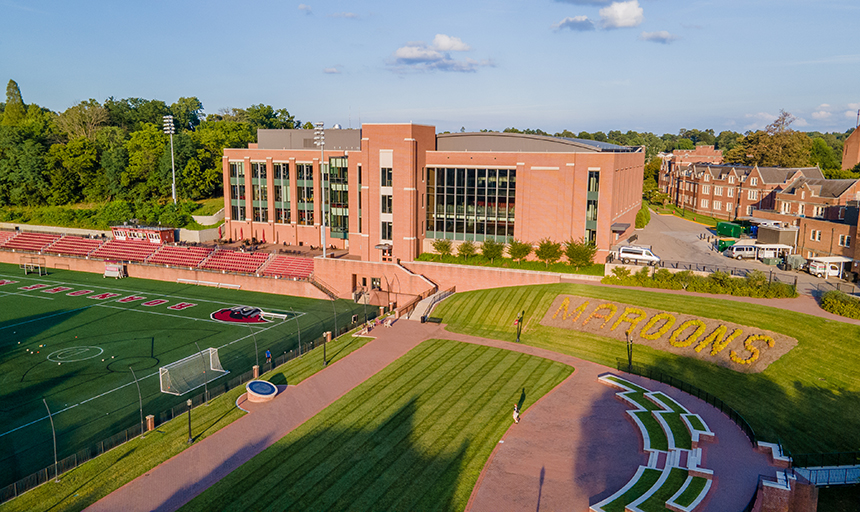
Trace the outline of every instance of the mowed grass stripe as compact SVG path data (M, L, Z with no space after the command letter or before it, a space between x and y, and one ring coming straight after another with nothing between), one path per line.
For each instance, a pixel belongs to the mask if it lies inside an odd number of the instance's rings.
M510 401L516 402L524 386L528 391L524 408L570 375L572 368L559 363L493 348L449 341L435 340L426 342L361 385L189 503L187 510L231 509L236 510L280 509L337 510L404 510L463 509L480 470L496 443L510 424ZM258 480L268 480L266 487L247 486ZM319 465L326 468L311 476Z

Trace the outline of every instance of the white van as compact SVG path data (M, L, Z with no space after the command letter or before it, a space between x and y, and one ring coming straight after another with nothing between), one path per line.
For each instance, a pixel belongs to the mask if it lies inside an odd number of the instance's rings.
M644 247L628 246L618 248L618 257L623 263L628 264L632 262L650 265L656 265L661 260L649 249Z
M755 259L757 254L757 248L753 245L734 245L727 248L723 253L728 257L740 260L744 258L750 258Z
M820 278L837 277L840 275L840 266L837 264L819 261L810 261L807 270L811 274Z

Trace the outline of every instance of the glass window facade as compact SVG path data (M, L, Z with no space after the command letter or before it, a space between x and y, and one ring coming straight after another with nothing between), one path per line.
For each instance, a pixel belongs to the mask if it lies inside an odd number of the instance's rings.
M330 227L331 238L336 238L347 239L349 227L348 214L349 206L348 191L348 161L347 157L330 157L328 165L329 170L328 177L329 199L328 205L329 209L328 214L329 214L328 223Z
M297 202L298 224L303 225L314 225L314 207L313 168L313 164L296 164L297 182Z
M516 194L516 170L509 169L427 168L427 238L480 241L490 238L506 243L514 239L514 225Z
M230 180L230 203L231 207L230 211L232 220L241 221L246 220L245 211L245 195L244 162L229 162Z
M274 217L274 222L286 224L291 223L290 202L290 176L288 163L273 163L274 197L275 206Z

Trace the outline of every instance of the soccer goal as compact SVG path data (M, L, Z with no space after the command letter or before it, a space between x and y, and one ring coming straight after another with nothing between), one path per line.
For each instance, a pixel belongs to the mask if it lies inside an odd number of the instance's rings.
M217 348L208 348L159 369L161 392L176 395L182 395L203 385L229 372L223 369L220 362Z

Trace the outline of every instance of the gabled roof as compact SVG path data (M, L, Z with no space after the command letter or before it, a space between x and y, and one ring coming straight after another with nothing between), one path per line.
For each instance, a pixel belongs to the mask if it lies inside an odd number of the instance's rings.
M809 178L825 179L819 167L788 168L774 167L761 167L726 164L708 164L698 163L692 164L693 172L708 172L716 179L722 179L733 170L739 176L746 176L753 172L757 168L763 183L771 184L778 183L784 183L790 179L798 172L803 176Z
M784 190L779 193L793 194L804 185L813 192L816 196L824 198L839 198L857 182L857 179L820 179L803 177L795 180Z

